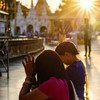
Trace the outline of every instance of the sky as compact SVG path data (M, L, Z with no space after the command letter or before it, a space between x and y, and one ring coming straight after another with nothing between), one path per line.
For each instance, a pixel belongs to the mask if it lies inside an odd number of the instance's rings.
M51 12L55 12L58 8L60 3L61 3L62 0L46 0L49 6L50 6ZM21 3L29 8L30 8L31 0L16 0L18 1L22 2ZM38 0L33 0L34 4L35 6Z

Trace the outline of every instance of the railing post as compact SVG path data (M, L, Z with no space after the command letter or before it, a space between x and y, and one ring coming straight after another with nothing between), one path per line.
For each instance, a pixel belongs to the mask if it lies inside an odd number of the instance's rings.
M7 79L9 79L9 39L7 37L6 45L7 57Z

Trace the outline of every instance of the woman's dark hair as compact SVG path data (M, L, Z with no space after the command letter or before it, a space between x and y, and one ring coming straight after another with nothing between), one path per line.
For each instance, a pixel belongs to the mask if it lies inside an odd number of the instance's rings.
M51 50L46 50L42 52L37 58L35 64L36 65L37 79L39 83L40 84L47 80L51 77L54 77L63 79L67 79L65 73L65 69L63 64L61 60L57 54L57 53Z
M60 55L64 55L66 51L67 52L70 53L74 55L80 54L79 53L76 47L76 46L73 42L67 41L66 41L61 43L56 47L55 51Z

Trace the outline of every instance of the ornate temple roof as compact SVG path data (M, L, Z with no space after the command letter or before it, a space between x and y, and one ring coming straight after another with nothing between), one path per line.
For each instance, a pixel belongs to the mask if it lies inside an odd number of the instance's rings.
M41 11L42 12L44 7L42 6L45 6L47 11L47 15L51 15L50 7L49 6L46 1L47 0L38 0L37 4L36 4L35 8L37 15L41 15Z

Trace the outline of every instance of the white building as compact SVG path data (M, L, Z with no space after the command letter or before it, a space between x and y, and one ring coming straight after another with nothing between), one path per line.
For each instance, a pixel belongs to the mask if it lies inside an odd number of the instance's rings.
M27 16L26 15L26 19L23 15L23 12L22 11L20 2L19 2L17 10L16 19L15 18L12 22L11 20L11 31L12 35L15 35L14 30L16 25L17 31L18 32L21 34L24 32L28 33L26 32L32 32L33 34L37 31L39 33L40 33L40 29L43 25L44 26L48 29L46 30L50 30L50 22L49 17L47 11L47 5L48 7L46 0L39 0L36 6L34 8L33 4L33 0L31 0L31 7ZM42 12L38 14L38 12L40 12L39 10L37 13L37 8L43 9L40 11ZM40 7L39 7L41 3L41 1L43 5Z

